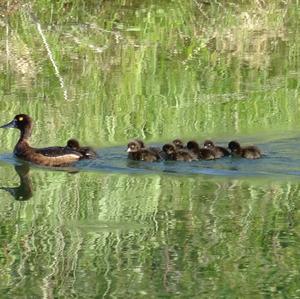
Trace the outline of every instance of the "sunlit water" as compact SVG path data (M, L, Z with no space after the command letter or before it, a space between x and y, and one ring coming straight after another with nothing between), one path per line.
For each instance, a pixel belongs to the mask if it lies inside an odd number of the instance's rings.
M290 138L258 144L264 153L264 158L255 161L228 157L214 161L175 162L169 161L154 163L127 160L125 147L98 148L99 159L91 161L81 161L72 167L60 171L21 163L10 154L1 154L2 178L1 186L2 204L0 210L2 221L0 238L2 246L2 277L0 285L8 297L23 296L41 296L68 297L72 294L77 297L112 296L120 297L195 296L199 294L220 297L224 293L228 296L256 295L277 293L278 286L274 274L281 281L284 292L285 285L298 271L297 264L290 264L290 255L296 253L299 242L297 231L297 199L300 194L299 182L299 138ZM250 287L245 276L259 284L255 289ZM245 289L235 288L235 284L242 285Z
M236 4L217 1L143 1L50 1L47 5L37 0L30 6L12 0L1 6L0 29L2 41L0 45L1 125L11 121L16 113L29 113L34 121L32 145L38 147L66 144L68 138L78 138L81 143L94 146L99 154L99 159L80 162L70 168L52 169L24 163L14 158L12 152L19 133L15 130L0 130L0 298L277 298L299 298L300 240L300 179L299 68L298 5L273 1L251 4ZM126 145L130 138L142 138L150 145L160 145L177 138L201 140L210 138L223 145L236 138L243 144L257 144L265 155L257 161L229 157L212 161L146 163L127 160Z

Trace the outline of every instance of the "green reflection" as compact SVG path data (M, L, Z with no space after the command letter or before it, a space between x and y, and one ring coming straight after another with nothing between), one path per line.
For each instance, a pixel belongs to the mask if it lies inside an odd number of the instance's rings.
M34 139L45 145L49 138L63 144L67 138L76 137L84 142L99 146L122 144L132 137L139 137L151 140L168 140L178 136L189 138L222 137L236 135L253 135L259 132L265 135L292 130L298 126L299 85L297 59L299 48L296 28L299 11L296 4L272 1L259 9L254 5L244 3L233 5L212 3L206 5L193 1L180 2L176 0L169 3L154 1L140 3L136 1L92 2L88 4L80 1L60 1L56 4L37 0L32 7L25 5L9 13L7 18L2 20L1 34L3 39L0 56L3 63L0 107L2 111L8 111L8 120L19 111L30 114L36 122ZM50 49L56 66L64 83L63 89L46 48ZM14 142L10 136L4 144L7 149L11 148ZM39 24L44 35L46 45L39 31ZM63 99L66 91L68 95L68 100Z
M125 143L134 136L153 141L167 141L176 138L214 138L228 141L243 136L244 140L271 140L273 136L292 135L299 130L299 4L295 1L156 1L117 0L113 1L63 1L38 0L28 4L21 1L5 1L0 4L0 97L1 123L5 123L21 112L31 115L35 121L32 142L34 146L64 145L69 138L78 138L82 143L102 147ZM299 297L299 180L242 179L154 174L140 175L94 172L67 173L36 168L28 170L6 165L1 160L0 167L1 192L0 219L0 298L6 298L96 298L100 297L139 298L177 297L182 298ZM1 152L11 152L17 140L17 131L0 131ZM54 63L45 47L50 49ZM285 143L281 149L286 153Z
M43 296L68 297L72 294L77 297L111 296L124 297L149 295L150 297L179 295L190 296L201 294L213 297L232 296L237 297L245 295L254 296L284 292L288 296L295 294L298 287L299 254L297 249L299 244L298 227L298 212L299 182L293 182L220 179L216 180L198 177L158 176L112 175L108 174L51 172L33 168L30 172L34 194L29 201L14 201L8 193L2 193L1 218L1 271L0 290L6 290L10 297L22 296L37 297ZM16 179L12 167L5 167L6 178Z

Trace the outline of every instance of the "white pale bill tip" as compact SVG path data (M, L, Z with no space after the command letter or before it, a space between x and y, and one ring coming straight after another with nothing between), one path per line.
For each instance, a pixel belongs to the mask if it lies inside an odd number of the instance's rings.
M127 152L131 152L131 149L129 148L128 147Z

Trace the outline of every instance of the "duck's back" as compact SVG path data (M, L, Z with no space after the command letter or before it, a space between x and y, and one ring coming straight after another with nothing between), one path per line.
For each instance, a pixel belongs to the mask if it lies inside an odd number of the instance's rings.
M216 159L217 158L221 158L227 156L231 155L230 154L230 153L226 148L219 146L215 146L213 149L213 151Z
M242 156L245 158L250 159L257 159L261 158L261 152L259 148L255 146L248 146L243 148Z

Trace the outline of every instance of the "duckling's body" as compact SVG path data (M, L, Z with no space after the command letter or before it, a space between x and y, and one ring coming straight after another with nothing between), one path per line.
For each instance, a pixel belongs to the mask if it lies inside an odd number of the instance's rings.
M161 156L159 154L157 150L154 150L149 148L141 147L144 146L144 143L137 139L136 139L129 142L127 151L128 153L128 159L139 161L142 161L153 162L161 160Z
M19 158L39 165L49 166L56 167L64 166L68 166L81 159L85 158L82 154L71 149L64 147L60 147L34 148L30 146L29 139L31 135L32 131L32 121L31 117L25 114L19 114L9 123L5 125L1 126L1 128L16 128L20 130L20 137L14 149L14 155Z
M67 141L67 145L66 148L67 148L80 153L81 154L82 154L85 159L95 159L97 158L97 154L92 148L87 146L83 147L80 146L79 142L75 139L70 139Z
M172 145L173 143L178 151L180 149L185 149L186 147L181 139L176 139L172 141Z
M166 154L166 160L181 161L189 161L197 160L197 156L192 153L186 150L182 149L177 149L175 145L173 143L171 144L166 144L163 146L163 150Z
M216 159L226 156L229 156L230 154L230 152L225 148L220 146L216 146L213 141L209 140L205 140L204 143L204 148L211 150L213 152Z
M231 141L230 143L229 141L228 147L230 150L232 155L238 157L240 157L248 159L257 159L261 158L262 154L260 150L257 146L251 146L241 147L239 143L236 141Z
M194 154L197 155L198 159L201 160L213 160L216 158L213 151L209 149L205 148L200 148L199 144L195 141L189 141L187 144L187 149Z

